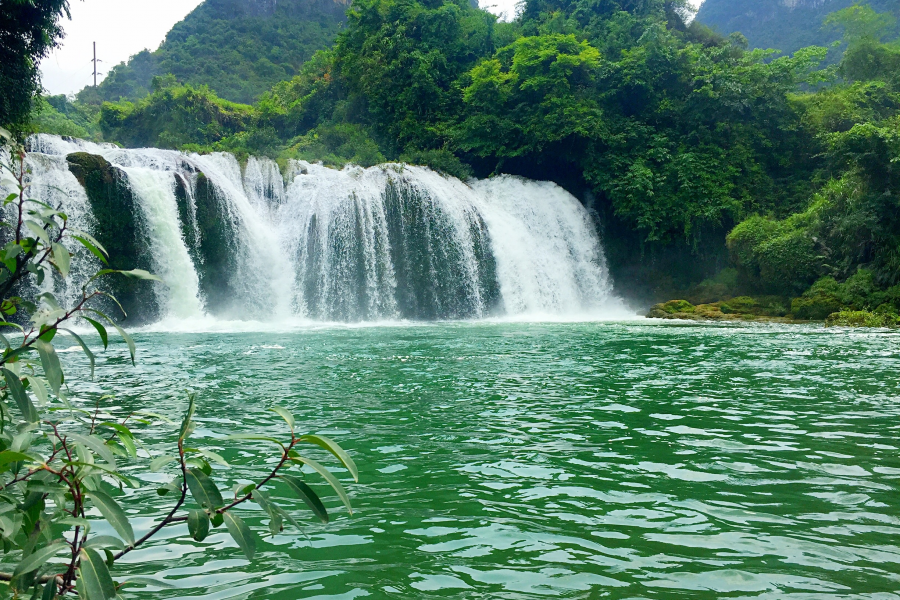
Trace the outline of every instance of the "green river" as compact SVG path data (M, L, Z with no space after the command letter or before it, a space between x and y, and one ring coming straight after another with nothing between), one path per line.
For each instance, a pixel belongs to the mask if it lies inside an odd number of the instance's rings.
M900 599L900 336L895 332L829 329L807 326L665 324L635 320L621 323L451 323L370 327L310 327L272 333L137 333L138 367L125 361L123 344L114 345L99 362L96 380L88 382L85 357L63 352L75 399L87 392L112 392L119 407L144 406L177 420L186 405L186 389L198 393L196 444L217 450L236 466L214 472L222 490L261 474L277 457L261 443L218 439L239 432L286 436L286 424L267 408L280 404L295 413L300 429L333 437L351 453L360 468L359 485L315 446L308 453L328 464L346 485L355 509L351 517L318 476L308 476L332 513L332 523L322 526L285 488L272 491L305 527L259 541L256 559L248 563L222 526L199 545L186 538L186 527L176 527L118 563L114 575L152 573L175 588L142 588L137 598L267 599L436 598L481 599L570 598L597 599ZM140 536L171 499L155 492L173 473L144 475L141 488L122 498ZM172 428L152 427L141 435L151 455L173 451L175 434ZM262 533L266 522L255 503L237 513Z

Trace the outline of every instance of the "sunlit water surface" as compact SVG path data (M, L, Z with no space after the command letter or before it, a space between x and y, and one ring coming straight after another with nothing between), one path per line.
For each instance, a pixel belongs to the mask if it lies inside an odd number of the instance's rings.
M260 474L275 459L257 443L216 439L238 432L282 435L285 424L267 408L279 404L293 411L302 430L330 435L352 453L360 468L361 483L355 484L330 461L347 485L356 512L351 518L318 477L306 477L321 493L334 519L322 526L280 487L272 493L303 522L304 534L292 529L260 541L251 565L221 527L200 545L187 540L185 527L175 527L116 566L115 575L155 574L176 589L143 588L137 598L269 599L432 598L611 598L900 599L900 359L900 337L892 332L831 330L801 326L676 325L647 322L623 323L469 323L408 326L306 328L282 333L138 333L139 366L127 364L120 344L100 360L96 382L72 388L85 404L99 392L115 392L119 407L144 406L178 419L186 404L186 389L198 392L197 444L216 449L239 467L215 470L222 490ZM145 466L135 472L145 485L125 500L139 536L170 501L154 490L171 475L148 474ZM173 451L174 431L157 426L142 435L152 454ZM238 513L260 531L266 530L262 511L250 503ZM82 354L62 353L70 372L85 368Z

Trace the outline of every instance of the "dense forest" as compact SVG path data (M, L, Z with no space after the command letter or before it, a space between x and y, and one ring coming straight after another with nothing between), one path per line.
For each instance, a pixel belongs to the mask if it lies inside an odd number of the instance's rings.
M827 66L828 47L811 46L782 57L776 51L750 50L743 34L720 35L693 19L687 4L665 0L528 0L515 20L506 23L462 0L356 0L346 12L346 24L331 47L312 56L294 77L278 82L250 105L221 99L210 86L195 86L174 72L153 76L148 96L96 105L84 100L46 99L36 121L39 128L64 134L85 134L131 146L157 146L201 152L219 151L321 161L334 166L399 161L421 164L460 178L506 173L556 181L597 212L617 289L644 304L675 297L703 303L748 296L755 313L820 319L843 309L895 314L900 305L900 49L895 18L865 5L852 5L826 17L845 45L840 63Z

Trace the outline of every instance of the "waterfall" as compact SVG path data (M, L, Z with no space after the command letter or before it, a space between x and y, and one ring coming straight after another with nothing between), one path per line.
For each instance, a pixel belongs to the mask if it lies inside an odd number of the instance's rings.
M273 160L250 157L243 168L231 154L201 155L154 149L133 150L40 134L29 139L29 164L34 190L45 189L44 198L60 202L82 230L114 237L122 218L138 239L118 241L135 245L134 260L143 262L166 283L153 288L156 306L153 318L192 319L203 316L258 320L281 320L292 317L318 321L352 321L460 319L495 317L601 317L616 304L596 226L580 202L555 184L505 176L466 183L422 167L394 164L336 170L300 161L289 161L285 174ZM101 157L104 187L96 190L74 163L86 157L84 153Z
M202 315L203 308L199 293L199 279L183 237L175 193L175 175L171 172L138 167L126 167L122 169L126 174L137 199L144 232L149 241L149 251L153 272L164 281L166 285L156 285L154 290L163 315L176 318L188 318Z

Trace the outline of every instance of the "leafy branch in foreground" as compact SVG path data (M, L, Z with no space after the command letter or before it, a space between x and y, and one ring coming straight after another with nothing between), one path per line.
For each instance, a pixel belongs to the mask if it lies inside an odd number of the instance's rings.
M329 516L318 494L300 478L285 473L291 466L308 466L321 475L352 513L347 492L328 468L296 451L300 444L315 445L333 454L358 482L358 470L346 451L324 436L296 434L294 418L285 408L271 409L286 421L291 437L285 442L268 436L236 435L229 439L272 442L280 454L278 462L257 483L236 485L232 498L226 500L213 478L212 462L228 468L228 461L213 450L187 445L194 427L195 400L192 396L177 435L176 454L154 456L145 469L157 472L173 464L178 468L172 481L156 491L161 497L173 493L176 501L145 534L137 536L124 508L115 497L117 487L139 488L138 480L122 471L118 461L142 461L151 457L134 433L137 426L170 421L153 413L101 406L110 396L100 396L92 410L73 405L67 396L63 368L52 342L58 334L76 341L89 360L93 378L96 357L85 341L67 326L78 317L95 328L105 350L109 344L107 324L115 328L126 342L133 363L136 349L133 339L114 321L91 304L102 296L118 304L117 300L96 285L110 274L159 281L156 277L142 270L120 271L102 268L86 279L71 306L65 306L50 292L34 293L34 300L24 299L30 289L40 289L45 280L63 281L70 277L72 255L66 245L76 242L102 263L108 263L106 249L87 233L72 229L61 205L55 207L27 197L28 177L25 152L20 147L0 146L0 157L9 156L0 187L13 189L4 199L0 231L0 304L3 349L0 355L0 543L10 570L0 575L14 596L48 600L73 594L88 600L112 600L121 596L126 585L145 584L164 586L163 582L138 578L115 582L111 573L117 560L146 543L168 525L186 523L190 537L199 542L209 534L210 528L223 525L249 560L256 550L256 535L232 509L253 501L267 514L270 534L282 532L285 521L299 528L295 519L268 496L279 480L325 523ZM117 536L93 534L95 508ZM0 128L0 143L9 141L9 134Z

